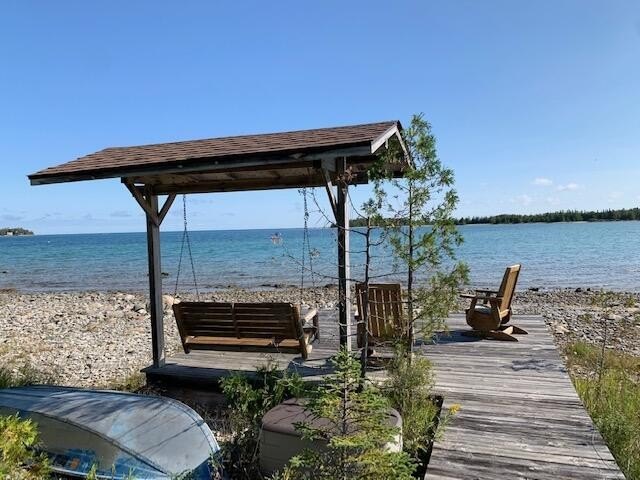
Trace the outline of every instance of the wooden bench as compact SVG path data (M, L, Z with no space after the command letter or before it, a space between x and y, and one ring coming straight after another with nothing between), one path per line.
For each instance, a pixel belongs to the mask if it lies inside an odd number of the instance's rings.
M212 302L181 302L173 305L173 309L185 353L189 353L191 349L236 351L241 350L298 353L306 359L312 348L311 343L318 338L318 313L314 308L301 317L299 306L289 303L234 303Z

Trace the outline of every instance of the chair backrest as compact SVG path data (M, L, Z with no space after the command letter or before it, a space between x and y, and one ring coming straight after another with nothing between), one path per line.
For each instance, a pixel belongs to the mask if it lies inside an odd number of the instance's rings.
M516 264L506 268L498 293L498 296L502 298L500 309L502 311L510 309L516 286L518 278L521 268L521 264Z
M298 339L302 334L298 307L289 303L236 303L210 302L181 302L173 305L173 309L180 334L183 340L187 337L207 336L214 337Z
M397 283L389 284L373 284L369 283L367 307L368 319L368 330L370 335L377 338L387 338L395 336L404 332L404 322L401 285ZM365 286L362 282L356 285L356 299L359 312L363 313Z

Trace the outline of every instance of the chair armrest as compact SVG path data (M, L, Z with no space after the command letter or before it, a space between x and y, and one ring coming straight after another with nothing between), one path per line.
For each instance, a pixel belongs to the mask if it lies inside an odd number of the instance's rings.
M313 308L306 312L301 317L302 328L305 333L309 333L314 340L320 340L319 321L319 317L317 309ZM311 320L312 325L308 325Z
M487 295L493 294L497 294L496 295L500 292L494 290L482 289L476 289L475 292L479 293L483 293Z
M467 294L460 294L458 295L462 298L466 298L480 300L485 301L485 302L493 299L497 299L497 298L501 299L503 297L496 297L487 295Z

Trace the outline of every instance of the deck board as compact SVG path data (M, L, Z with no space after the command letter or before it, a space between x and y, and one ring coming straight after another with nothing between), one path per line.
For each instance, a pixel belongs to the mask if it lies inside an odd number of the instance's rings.
M450 336L438 336L436 343L419 345L418 350L433 362L436 373L436 392L444 396L446 408L458 403L461 408L448 426L443 437L435 443L427 475L427 479L597 479L624 478L576 393L551 336L540 316L517 316L513 322L528 331L517 343L475 339L460 334L467 329L463 316L455 315L449 319ZM321 342L316 344L307 362L292 354L263 354L247 352L196 352L172 356L161 369L145 368L150 379L187 379L196 382L212 383L232 371L255 372L255 368L271 358L280 368L294 370L310 381L317 381L330 370L328 360L337 349L338 331L334 312L321 312Z

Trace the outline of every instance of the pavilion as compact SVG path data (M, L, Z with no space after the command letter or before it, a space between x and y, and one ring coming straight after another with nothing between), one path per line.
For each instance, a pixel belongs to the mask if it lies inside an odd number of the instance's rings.
M29 175L31 185L39 185L120 177L146 215L153 368L163 368L165 360L160 243L160 226L177 194L242 191L313 187L325 187L338 229L338 289L339 301L338 318L340 344L351 349L350 314L349 208L348 195L349 185L368 183L368 170L380 152L389 148L390 142L395 142L404 150L405 155L388 165L392 174L400 178L406 165L406 148L401 135L402 128L399 120L367 124L276 133L227 137L136 146L107 148L66 163L48 168ZM158 199L166 195L161 207Z

